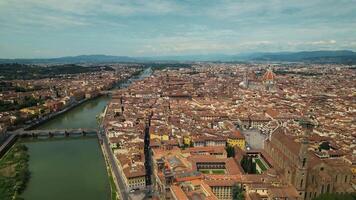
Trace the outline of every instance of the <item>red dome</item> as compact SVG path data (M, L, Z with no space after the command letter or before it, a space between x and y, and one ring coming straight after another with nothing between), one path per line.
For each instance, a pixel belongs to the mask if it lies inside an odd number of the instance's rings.
M274 80L276 76L272 71L273 70L268 69L267 71L263 76L263 80L266 81L273 81Z

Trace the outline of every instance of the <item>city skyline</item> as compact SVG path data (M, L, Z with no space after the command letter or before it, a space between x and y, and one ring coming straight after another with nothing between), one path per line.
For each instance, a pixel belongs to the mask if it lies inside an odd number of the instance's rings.
M0 0L0 200L109 200L275 200L279 199L298 200L356 200L356 123L356 0L167 0Z
M234 54L248 52L302 51L325 50L339 50L344 49L356 51L356 42L354 30L356 26L356 5L354 0L336 1L290 1L286 2L277 0L258 2L242 1L131 1L67 0L60 3L53 0L39 1L34 0L18 1L5 1L0 2L0 21L2 28L0 35L0 58L42 58L68 56L87 54L99 54L133 56L187 55L198 54Z

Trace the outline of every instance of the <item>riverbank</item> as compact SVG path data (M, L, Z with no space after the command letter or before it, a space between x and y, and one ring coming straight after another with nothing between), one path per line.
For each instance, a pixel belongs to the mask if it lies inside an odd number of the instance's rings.
M24 130L29 130L34 129L39 126L52 119L55 117L56 117L67 112L76 107L89 100L96 98L96 97L87 99L85 99L78 101L75 102L70 105L62 110L55 112L48 114L50 115L45 116L31 124L25 127Z
M41 120L26 126L22 128L19 128L11 132L7 132L7 135L5 140L1 141L0 146L0 158L11 148L14 143L15 145L16 140L18 136L17 132L20 132L24 130L33 130L45 123L54 119L59 116L64 114L71 110L76 108L86 102L90 100L96 100L94 99L99 98L104 95L100 95L89 99L84 99L60 111L53 113L50 114L41 119Z
M18 197L25 189L30 177L29 164L28 166L29 158L28 150L25 145L21 144L15 144L1 160L0 158L0 199L5 200L19 200L23 198Z
M111 200L120 200L122 199L122 195L119 189L119 186L116 180L118 179L114 178L114 174L112 166L111 166L107 151L106 150L104 146L105 145L103 139L104 136L102 134L102 130L97 131L97 135L99 143L103 157L105 161L107 173L108 175L111 192ZM99 114L99 116L101 117L97 118L99 127L101 124L104 116L105 116L108 106L105 106L105 107L102 113Z
M122 199L122 195L119 189L117 188L119 188L118 184L115 180L113 176L113 170L111 165L106 151L101 141L100 144L102 154L105 161L107 173L108 175L111 192L111 200L120 200Z
M52 119L71 110L71 109L75 108L84 103L102 96L107 94L102 93L106 91L101 91L100 90L99 95L89 98L85 98L81 100L77 101L75 101L61 110L54 112L52 112L48 114L37 119L32 120L29 124L23 123L9 129L13 132L20 130L29 130L34 129ZM117 89L121 85L124 83L130 81L128 80L136 79L140 74L144 70L139 70L131 75L131 76L117 82L113 84L112 85L109 89L110 90Z

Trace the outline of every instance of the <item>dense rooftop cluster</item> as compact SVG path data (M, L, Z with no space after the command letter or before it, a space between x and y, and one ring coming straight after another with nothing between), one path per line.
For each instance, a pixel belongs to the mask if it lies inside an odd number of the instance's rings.
M110 144L117 159L117 164L123 173L127 190L144 189L152 182L156 197L178 199L231 199L237 189L242 188L245 192L245 197L251 199L269 198L311 199L325 192L351 192L355 190L355 169L355 101L356 89L355 80L356 72L347 66L319 65L268 66L264 65L199 64L189 68L175 70L165 69L157 71L150 77L134 83L127 88L116 91L106 110L103 125ZM299 123L307 118L315 127L311 130L305 130ZM147 156L147 144L152 156ZM340 172L338 177L334 178L335 172ZM315 185L315 180L321 181Z
M59 77L53 78L36 79L28 80L6 80L0 81L1 86L0 97L0 127L10 129L20 125L24 122L29 123L33 122L77 104L87 99L93 98L99 95L101 91L107 90L113 87L118 81L123 80L129 77L139 69L123 66L112 66L117 68L119 70L103 70L99 71L75 74L63 74Z

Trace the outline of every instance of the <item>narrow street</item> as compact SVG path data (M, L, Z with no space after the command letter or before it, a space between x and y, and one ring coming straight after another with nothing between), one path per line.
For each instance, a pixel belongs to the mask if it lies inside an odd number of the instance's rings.
M151 113L146 124L145 130L144 143L145 164L146 172L146 184L147 192L145 193L147 199L149 195L150 195L151 191L150 189L152 185L152 165L151 160L150 143L150 139L149 130L151 123L151 121L152 113Z

